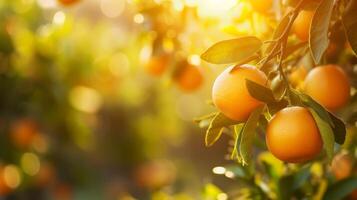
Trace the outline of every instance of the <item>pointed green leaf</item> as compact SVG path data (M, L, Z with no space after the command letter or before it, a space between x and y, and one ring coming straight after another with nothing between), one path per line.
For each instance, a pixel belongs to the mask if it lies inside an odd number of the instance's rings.
M310 30L309 45L311 54L314 60L315 64L319 63L324 53L328 47L329 41L328 34L330 22L331 17L334 5L334 0L323 0L318 7L313 17L311 24Z
M241 155L242 159L242 164L244 165L250 163L250 160L253 148L253 144L256 133L256 128L261 114L265 106L261 106L256 109L256 110L252 112L244 126L244 127L241 134L241 141L239 147L239 151Z
M260 101L267 103L276 102L272 90L264 86L250 80L246 79L246 86L251 96Z
M350 0L348 4L345 12L342 17L342 20L347 37L350 44L354 52L357 54L357 19L356 15L357 11L357 1L353 0Z
M260 50L262 44L261 40L253 36L246 36L248 37L243 37L229 40L225 40L217 43L212 46L201 55L201 58L206 61L215 64L226 64L238 62L247 59Z
M344 144L344 143L346 136L346 128L344 122L340 119L331 113L329 113L330 116L334 124L333 131L336 143L340 144L340 145Z
M244 123L240 123L242 124L238 124L234 126L234 130L235 138L234 148L231 155L231 157L232 161L235 157L239 163L242 159L241 158L239 150L239 146L241 142L242 136L241 138L242 134L241 134L244 127Z
M223 127L226 127L231 125L238 124L239 122L232 120L226 117L221 113L217 113L212 120L206 132L205 141L206 146L211 146L219 139L222 134L223 130Z
M328 188L326 193L324 195L323 200L333 200L342 199L351 193L356 189L357 189L357 178L355 177L349 177L351 178L344 179L332 185Z
M311 108L317 112L320 117L330 125L333 127L334 127L334 123L333 123L331 118L328 112L325 108L318 103L309 96L305 94L301 93L299 93L300 99L302 100L303 104Z
M207 147L211 146L219 139L223 132L223 127L219 127L221 128L211 128L207 129L205 140L205 144Z
M316 111L310 108L309 109L317 125L323 141L323 147L327 155L330 162L331 162L333 157L334 151L334 140L335 142L333 131L330 125L318 115Z

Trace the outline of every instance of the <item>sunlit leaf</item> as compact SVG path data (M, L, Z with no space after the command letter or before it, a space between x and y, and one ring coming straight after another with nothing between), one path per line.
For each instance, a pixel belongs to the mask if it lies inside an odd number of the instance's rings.
M288 14L283 17L278 25L275 30L273 34L272 40L273 42L266 48L265 52L267 53L271 53L273 49L276 44L276 42L275 40L279 39L281 37L290 21L290 14ZM281 48L278 48L274 50L276 51L280 49Z
M347 37L350 44L354 52L357 54L357 19L356 15L357 11L357 1L353 0L350 0L348 4L345 12L342 17L342 20Z
M235 141L233 150L231 155L231 159L237 158L236 159L239 161L237 162L241 162L241 156L239 150L240 150L239 147L241 142L242 136L241 138L242 134L241 134L244 127L244 123L240 123L242 124L238 124L234 126Z
M260 50L262 44L261 40L253 36L249 36L247 37L243 37L229 40L225 40L217 43L212 46L201 55L201 58L206 61L215 64L225 64L239 62L250 57L255 53Z
M259 106L256 110L252 112L244 126L241 134L242 136L241 142L239 147L239 151L241 155L242 159L242 164L244 165L250 163L250 160L253 148L253 144L256 133L256 128L261 114L264 108L264 106Z
M268 88L257 83L247 79L246 82L246 86L251 96L258 100L266 103L275 102L276 102L272 90L271 90Z
M335 126L334 125L333 129L335 140L335 142L342 145L344 143L346 136L346 128L344 122L340 119L331 113L329 113L330 116Z
M344 179L334 184L329 187L328 188L323 198L323 200L333 200L342 199L352 192L356 189L357 189L357 178L355 177L349 177L351 178Z
M278 75L272 80L272 84L271 82L274 97L280 101L283 98L287 91L287 85L283 79L280 75Z
M313 17L312 22L310 29L310 33L309 42L310 50L315 63L315 65L319 63L324 53L328 47L329 41L328 34L330 21L333 9L334 1L335 0L322 0L321 3L318 7Z
M323 147L328 157L329 161L331 161L333 157L334 151L334 143L335 139L334 138L334 134L332 129L330 125L318 115L316 111L310 108L311 109L309 109L317 125L321 136L323 141Z
M223 126L224 127L232 125L239 123L239 122L232 120L226 117L221 113L217 113L213 119L212 120L206 132L205 141L206 146L211 146L219 139L222 134L223 130Z

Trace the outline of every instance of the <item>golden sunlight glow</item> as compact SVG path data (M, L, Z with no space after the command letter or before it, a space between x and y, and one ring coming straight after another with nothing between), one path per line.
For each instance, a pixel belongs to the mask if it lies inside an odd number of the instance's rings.
M198 9L198 14L202 17L218 17L223 15L229 10L235 6L237 2L236 0L196 0L197 5ZM192 1L189 2L192 4Z
M102 104L102 100L100 94L94 89L88 87L82 86L75 86L71 91L69 96L69 100L72 106L77 109L83 112L90 113L94 113L98 111Z
M18 167L17 167L14 165L9 165L4 168L4 178L5 184L9 187L13 189L18 187L20 185L21 181L21 176Z
M21 158L21 166L24 172L32 176L37 174L40 168L40 161L37 155L33 153L25 153Z

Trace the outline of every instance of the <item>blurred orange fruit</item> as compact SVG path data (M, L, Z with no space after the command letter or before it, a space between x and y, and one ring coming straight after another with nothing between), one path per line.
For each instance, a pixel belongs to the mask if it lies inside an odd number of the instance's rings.
M323 143L317 126L314 119L309 110L303 107L293 106L295 107L287 107L276 113L270 121L267 128L266 139L267 146L271 153L276 157L281 160L286 162L299 163L307 161L312 159L319 154L322 148Z
M297 17L294 22L292 28L292 30L301 41L308 41L309 37L309 33L310 27L314 13L313 11L303 10L302 10Z
M135 170L134 175L137 184L141 187L147 188L150 189L157 189L173 182L176 176L176 172L175 168L171 162L162 160L155 160L157 161L152 161L144 164Z
M346 153L342 153L344 154L339 154L335 156L332 162L331 167L331 172L333 173L337 180L340 180L349 177L351 174L353 169L352 162L353 162L351 156L350 156Z
M305 93L311 96L315 100L322 105L331 110L336 110L344 106L348 102L350 95L350 84L347 76L344 72L339 66L335 65L326 65L317 67L316 67L309 72L304 82L304 89Z
M248 1L250 2L254 10L255 10L261 13L265 13L270 10L271 10L273 4L273 0L252 0Z
M63 5L68 6L73 4L79 1L80 0L57 0Z
M250 114L259 106L263 104L263 102L258 101L250 95L246 86L246 79L255 82L264 86L266 86L268 81L266 75L261 71L254 66L250 65L243 65L241 66L229 67L220 74L215 81L213 86L212 93L212 98L213 102L218 109L225 115L230 118L234 120L241 121L246 121Z
M296 68L291 72L291 74L289 76L289 80L294 87L298 87L304 82L305 78L306 77L308 72L304 66L300 66Z
M187 63L186 62L182 68L178 70L177 74L175 74L174 80L180 89L185 92L192 92L198 89L202 85L203 81L203 77L202 73L198 67Z
M21 119L12 124L11 131L11 137L13 142L17 147L22 148L28 148L32 143L34 139L38 133L38 128L36 123L30 119Z
M43 162L45 163L42 163L39 171L37 175L36 173L35 180L36 184L41 187L45 187L49 185L54 182L56 178L56 174L54 166L49 163Z
M4 167L2 166L0 166L0 196L4 196L10 193L11 192L11 188L6 184L4 176Z
M57 200L69 200L73 199L72 189L71 186L64 183L60 183L62 184L59 184L55 187L54 192L54 199Z
M150 59L145 65L145 68L148 73L154 76L159 76L163 74L166 70L168 67L169 62L169 58L168 55L161 55L159 56L155 56L151 58Z

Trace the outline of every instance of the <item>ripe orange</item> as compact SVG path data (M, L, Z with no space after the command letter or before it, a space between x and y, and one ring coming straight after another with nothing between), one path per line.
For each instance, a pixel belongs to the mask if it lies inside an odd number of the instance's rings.
M198 89L202 85L203 81L203 77L201 72L199 68L193 65L189 64L185 62L184 66L180 69L179 69L177 74L175 75L174 79L176 83L181 90L185 92L192 92Z
M324 106L328 109L332 110L336 110L344 106L348 102L350 95L350 84L347 76L341 68L336 65L328 65L324 66L320 66L313 69L309 72L304 82L305 85L303 90L315 100Z
M248 1L250 2L254 10L255 10L261 13L265 13L271 9L272 7L273 1L271 0L252 0Z
M311 114L308 109L301 107L296 106L294 107L288 107L283 109L275 114L269 123L267 128L266 139L267 146L270 151L274 156L283 161L289 162L296 163L304 162L312 159L319 154L322 148L323 143L317 126Z
M223 71L217 78L214 83L212 91L212 98L213 102L218 109L225 115L230 118L234 120L241 121L246 121L252 111L264 103L255 99L250 95L246 86L246 79L248 79L264 86L266 86L268 81L266 75L261 71L254 66L250 65L241 65L243 66L230 67Z
M57 0L63 5L68 6L73 4L79 1L80 0Z
M11 137L15 145L20 148L25 148L29 147L32 143L38 132L37 124L33 121L29 119L24 119L17 121L12 125L11 130Z
M352 159L348 154L344 153L345 154L339 154L335 156L332 162L331 167L331 172L333 173L337 180L340 180L349 177L351 174L353 169L352 162L353 162Z
M148 73L154 76L159 76L163 74L167 68L169 63L169 57L166 55L161 55L159 56L155 56L153 57L146 63L145 68Z
M314 13L313 11L312 11L305 10L301 11L295 20L292 27L292 30L301 41L308 41L309 37L309 33L310 27Z

